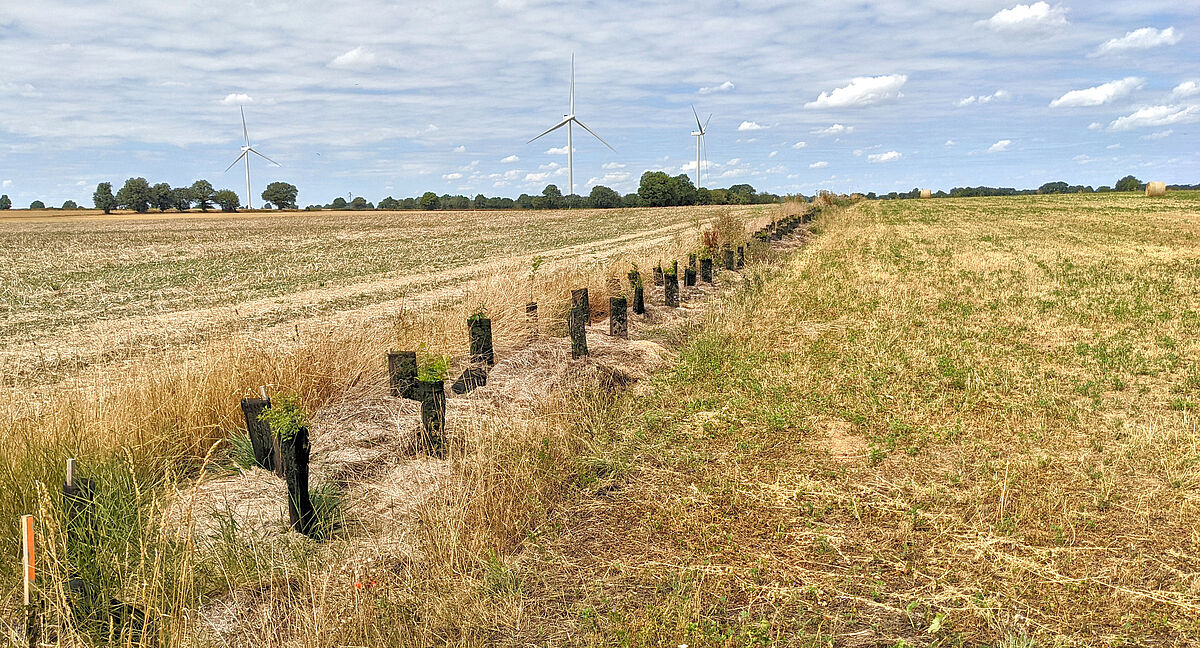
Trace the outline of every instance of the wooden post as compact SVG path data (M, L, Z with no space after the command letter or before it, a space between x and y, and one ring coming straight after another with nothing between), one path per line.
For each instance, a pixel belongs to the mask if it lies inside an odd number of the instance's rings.
M276 467L276 456L272 434L269 424L259 419L262 412L270 406L270 399L243 398L240 403L245 420L247 430L253 449L255 464L264 469L274 471Z
M586 342L585 314L582 306L574 306L569 312L567 323L571 342L572 356L575 360L590 354Z
M712 283L713 279L712 264L712 258L703 258L700 263L701 269L700 277L701 281L708 283Z
M678 276L672 272L664 275L665 286L664 287L664 302L667 307L676 308L679 306L679 289Z
M311 536L315 528L316 519L309 493L309 464L310 454L309 431L307 427L300 427L291 438L281 440L281 447L285 468L285 477L288 489L289 520L291 528L305 535Z
M444 457L447 449L444 436L446 400L444 380L421 380L417 382L417 394L421 404L422 425L424 434L423 441L429 452L435 456Z
M470 355L472 363L485 364L490 367L495 365L495 357L492 339L492 330L490 318L482 317L472 317L467 320L468 324L470 343Z
M610 335L614 337L624 338L628 339L627 308L627 300L624 296L610 298L610 314L609 318L610 326Z
M737 261L736 266L738 270L744 268L745 262L745 246L740 244L737 248Z
M591 316L588 292L586 288L572 290L572 308L582 308L585 324L591 324Z
M393 397L411 398L412 385L417 375L416 351L388 351L387 358L390 392Z
M645 313L644 296L644 288L640 281L633 288L634 297L633 310L635 314L644 315Z

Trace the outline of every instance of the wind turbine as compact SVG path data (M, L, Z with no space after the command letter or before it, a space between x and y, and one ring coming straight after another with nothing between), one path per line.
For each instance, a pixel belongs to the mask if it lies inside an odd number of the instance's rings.
M240 106L245 144L241 149L241 153L227 168L224 172L227 172L241 160L245 159L247 208L252 210L252 198L250 182L250 177L249 154L252 153L260 157L277 166L283 166L257 151L250 145L244 114L244 109Z
M567 148L568 158L568 172L569 176L568 195L574 194L573 187L573 142L572 123L577 124L614 152L613 148L588 127L576 118L574 107L574 57L572 53L571 62L571 79L570 90L569 111L559 123L532 139L528 143L532 142L564 126L567 126L568 142Z
M691 135L697 138L697 174L696 187L698 190L701 186L702 153L704 152L704 138L709 121L711 120L712 115L711 113L702 125L693 105L692 108L696 121L698 127L697 131L691 132Z

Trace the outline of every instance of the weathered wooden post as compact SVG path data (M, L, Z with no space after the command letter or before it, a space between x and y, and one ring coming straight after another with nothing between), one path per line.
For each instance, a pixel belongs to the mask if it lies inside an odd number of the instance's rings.
M269 424L260 419L261 412L270 407L270 398L249 398L241 400L241 406L254 455L255 464L264 469L275 472L282 477L282 467L279 460L279 453L274 436L271 432Z
M469 331L471 363L484 364L490 367L495 365L495 357L493 344L491 319L481 314L475 314L468 318L467 322Z
M697 273L696 269L692 267L685 268L685 287L692 287L696 285Z
M412 398L412 389L417 376L417 360L415 351L388 351L387 357L390 392L393 397Z
M573 309L578 307L582 309L584 316L584 320L585 324L591 324L591 316L588 292L588 288L572 289L572 307Z
M677 308L679 305L679 289L678 276L673 272L664 275L665 286L664 291L665 305L668 307Z
M589 355L586 339L586 316L582 306L577 305L572 307L569 312L567 320L568 330L571 342L572 358L577 359Z
M737 263L736 265L737 269L742 269L745 265L745 246L740 244L737 248Z
M610 297L610 314L609 318L610 328L610 337L628 338L627 307L627 300L624 296Z
M713 262L711 258L701 258L700 265L701 270L700 277L701 281L708 283L712 283L713 279L712 266Z
M726 243L723 248L724 258L724 265L726 270L733 271L735 268L735 256L731 244Z
M417 380L415 388L415 397L421 404L422 427L424 435L423 443L428 451L435 456L445 456L446 450L446 445L444 436L446 400L444 378L436 378L428 380Z
M309 431L307 426L300 426L290 437L280 438L280 444L284 466L285 478L288 488L289 518L290 526L295 530L310 537L315 529L316 517L309 493L309 468L310 452Z

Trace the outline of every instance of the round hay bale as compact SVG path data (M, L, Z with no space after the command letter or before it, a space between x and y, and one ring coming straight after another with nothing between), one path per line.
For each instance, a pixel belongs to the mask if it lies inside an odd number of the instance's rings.
M1166 186L1164 182L1149 182L1146 187L1146 191L1145 192L1146 196L1163 196L1166 192Z
M920 192L920 199L928 199L932 197L932 192L928 189L922 189Z

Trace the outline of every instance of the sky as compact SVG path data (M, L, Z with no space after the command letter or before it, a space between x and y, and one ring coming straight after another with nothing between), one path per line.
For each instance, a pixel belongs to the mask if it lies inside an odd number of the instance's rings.
M562 130L528 143L567 113L571 55L575 56L575 115L616 150L575 128L575 192L586 195L596 183L631 193L646 169L696 175L695 109L708 123L704 186L746 183L770 193L900 191L982 185L1034 188L1047 181L1109 186L1125 174L1170 183L1200 183L1200 0L1058 3L967 0L888 0L876 2L707 2L505 0L335 3L310 1L132 0L117 2L0 0L0 189L20 208L37 198L53 206L70 199L89 206L96 183L138 177L179 187L201 178L245 196L244 167L226 168L242 151L241 105L253 146L280 166L255 158L251 167L255 203L268 182L285 181L300 187L300 205L330 203L336 196L405 197L426 192L514 197L555 184L567 194L566 133Z

